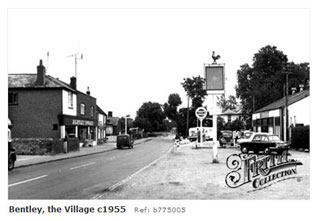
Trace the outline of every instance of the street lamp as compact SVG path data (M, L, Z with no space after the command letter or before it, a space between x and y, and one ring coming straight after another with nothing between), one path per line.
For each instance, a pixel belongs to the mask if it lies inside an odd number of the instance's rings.
M127 134L127 118L131 116L130 115L126 115L125 118L125 134Z

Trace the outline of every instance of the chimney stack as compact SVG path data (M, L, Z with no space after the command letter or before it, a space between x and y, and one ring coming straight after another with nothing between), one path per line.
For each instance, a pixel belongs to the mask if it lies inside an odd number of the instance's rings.
M77 90L77 81L76 76L75 78L74 76L69 79L71 80L70 83L71 88L74 88L72 89Z
M108 117L112 117L112 111L108 111Z
M87 95L90 95L89 87L87 87L87 93L86 91Z
M37 66L37 78L36 85L44 86L45 82L45 75L46 71L44 65L43 67L43 63L41 59L40 62L39 66Z

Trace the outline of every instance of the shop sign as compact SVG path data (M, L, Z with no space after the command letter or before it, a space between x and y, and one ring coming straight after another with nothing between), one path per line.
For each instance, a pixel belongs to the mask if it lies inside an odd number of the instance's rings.
M89 121L83 120L73 119L72 124L75 125L91 126L94 126L94 122L93 121Z

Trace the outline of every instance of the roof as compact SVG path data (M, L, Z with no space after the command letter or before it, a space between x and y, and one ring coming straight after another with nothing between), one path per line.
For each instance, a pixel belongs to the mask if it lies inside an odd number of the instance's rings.
M108 117L109 123L116 126L117 124L118 126L119 118L119 117Z
M97 110L99 113L107 116L107 115L97 104Z
M221 115L241 115L242 114L241 109L237 110L231 110L229 109L220 114Z
M38 74L9 74L8 77L8 88L64 88L68 90L70 90L74 92L78 92L77 91L73 89L70 85L58 79L52 77L48 75L45 76L45 82L44 86L36 85L37 75Z
M271 110L278 109L285 106L285 97L282 98L260 109L254 112L257 113ZM296 93L292 95L288 96L288 105L290 105L299 101L307 97L309 97L309 90L304 90L304 91Z

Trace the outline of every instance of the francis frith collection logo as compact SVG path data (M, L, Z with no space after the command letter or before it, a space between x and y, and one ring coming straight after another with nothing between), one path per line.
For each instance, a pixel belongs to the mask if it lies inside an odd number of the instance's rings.
M298 175L297 168L298 165L302 165L302 163L296 160L289 158L288 152L284 152L280 155L270 154L272 155L242 154L244 153L237 154L233 154L228 157L226 162L227 166L231 171L226 175L225 181L228 187L233 188L237 188L243 185L250 183L254 190L259 190L281 181L297 178L300 179Z

